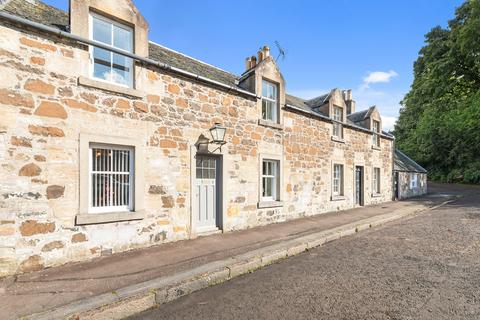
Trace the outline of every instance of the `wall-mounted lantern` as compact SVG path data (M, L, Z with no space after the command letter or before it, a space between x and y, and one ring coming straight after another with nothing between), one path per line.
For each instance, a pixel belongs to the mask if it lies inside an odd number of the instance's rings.
M222 127L220 123L215 123L215 125L211 128L209 129L212 137L213 143L222 145L226 143L225 140L226 127Z
M226 128L219 123L215 123L213 127L209 129L212 138L211 142L205 135L201 134L195 144L197 148L198 153L208 153L210 152L208 147L211 143L219 145L219 147L211 152L212 153L219 149L221 150L221 146L227 143L225 140Z

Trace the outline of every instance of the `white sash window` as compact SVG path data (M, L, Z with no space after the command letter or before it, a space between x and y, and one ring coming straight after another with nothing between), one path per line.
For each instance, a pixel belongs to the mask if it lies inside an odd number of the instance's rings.
M122 55L106 50L91 46L90 51L92 58L92 77L98 80L110 82L129 87L133 87L133 60ZM97 14L91 13L91 37L92 39L125 51L133 53L133 30L129 27L112 20L108 19Z
M274 84L265 80L262 80L262 119L271 121L277 123L278 121L278 116L277 112L278 106L278 94L277 85Z
M378 147L380 147L380 135L379 137L380 129L380 122L375 120L373 120L373 129L374 133L372 137L372 142L373 146Z
M263 160L262 165L262 201L275 201L279 200L278 186L279 180L279 161L273 160Z
M343 195L343 165L339 164L334 164L333 169L333 195L335 196L339 196Z
M333 126L333 135L338 138L343 138L343 124L342 126L343 118L343 109L339 107L335 106L333 108L333 121L334 119Z
M416 173L411 173L410 176L410 187L411 189L419 187L418 186L418 174Z
M380 194L380 168L374 168L373 175L373 190L375 194Z

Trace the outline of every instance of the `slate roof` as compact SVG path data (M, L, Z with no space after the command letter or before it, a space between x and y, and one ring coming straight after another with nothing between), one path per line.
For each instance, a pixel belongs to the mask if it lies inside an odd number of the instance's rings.
M330 97L330 93L328 93L317 97L316 97L307 101L306 103L312 108L320 107L321 106L327 102L328 102Z
M365 110L364 110L353 113L347 116L348 120L352 121L353 123L357 123L363 121L367 116L369 112L370 108Z
M150 58L184 70L189 72L194 73L219 82L232 86L236 86L238 77L233 74L197 60L175 51L157 44L151 43L150 41L149 48L149 56Z
M48 5L40 1L11 0L5 4L2 9L0 5L1 10L11 14L19 16L26 19L52 27L58 28L64 31L68 31L69 21L69 16L67 12Z
M206 77L206 78L232 86L236 85L237 76L233 74L210 65L175 51L151 42L149 44L149 58L153 59L177 68ZM22 17L26 19L52 27L58 28L64 31L69 31L69 13L59 9L48 5L38 0L11 0L0 10Z
M394 170L397 171L413 172L422 173L427 173L427 170L425 169L413 160L406 155L401 151L397 149L395 150L394 165Z
M289 95L291 94L286 94L285 98L286 100L286 104L290 105L303 109L307 111L311 111L311 108L307 105L306 100L303 99L295 96Z
M238 86L239 76L223 70L178 52L155 43L149 41L149 58L160 62L204 77L230 86ZM11 14L22 17L26 19L65 31L69 31L69 13L59 9L48 5L39 0L10 0L4 6L0 5L0 11L5 11ZM327 102L330 97L331 92L315 98L307 100L287 94L286 95L286 104L299 108L310 114L316 115L326 119L328 116L320 112L317 108ZM366 130L358 123L360 118L369 110L365 110L349 115L346 120L347 124Z

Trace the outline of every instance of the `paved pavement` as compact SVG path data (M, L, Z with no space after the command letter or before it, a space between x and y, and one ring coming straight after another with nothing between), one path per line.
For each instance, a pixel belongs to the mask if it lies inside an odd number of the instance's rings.
M430 189L438 196L445 193L461 194L465 197L452 203L407 220L401 220L388 225L336 241L219 285L189 295L141 314L131 319L480 319L480 188L464 186L434 186Z
M186 272L208 263L226 259L272 245L284 243L288 240L294 239L362 220L396 212L414 212L445 201L445 195L438 193L408 201L384 203L380 205L365 207L339 212L331 213L235 232L199 238L194 240L176 242L139 250L103 257L82 263L74 263L37 272L0 279L0 319L12 319L29 314L46 311L88 298L98 301L97 297L101 294L110 294L123 288L154 279L162 279Z

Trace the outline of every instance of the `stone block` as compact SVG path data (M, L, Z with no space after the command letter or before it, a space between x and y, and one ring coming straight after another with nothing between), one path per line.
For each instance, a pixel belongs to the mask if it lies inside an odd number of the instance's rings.
M28 80L25 84L23 88L29 91L46 95L53 95L55 90L55 86L52 85L44 82L42 80L38 80L30 79L32 80Z
M19 267L21 272L27 273L28 272L41 271L44 267L44 262L42 257L38 255L33 255L28 258L21 263Z
M63 186L56 185L52 185L47 187L46 192L47 199L57 199L63 196L64 195L65 187Z
M24 176L28 177L39 176L42 170L41 170L39 166L33 163L31 163L22 167L19 171L19 176Z
M55 231L55 223L53 222L40 223L40 222L33 220L27 220L22 223L20 227L20 231L23 237L24 236L30 236L38 234L42 234L51 233Z
M35 115L46 117L65 119L67 118L67 114L63 106L56 102L48 101L42 101L36 111L35 110Z

